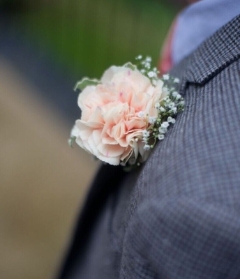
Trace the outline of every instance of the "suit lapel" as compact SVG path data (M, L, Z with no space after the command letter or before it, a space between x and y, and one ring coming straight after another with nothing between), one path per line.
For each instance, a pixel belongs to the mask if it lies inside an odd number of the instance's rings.
M240 16L237 16L227 24L220 29L212 36L203 43L199 47L194 53L187 57L174 68L171 72L172 75L177 76L181 79L180 92L184 95L184 90L187 84L192 83L203 85L207 82L214 76L227 66L240 57ZM181 73L181 76L178 74Z
M187 72L187 80L190 82L197 83L202 85L205 83L224 68L237 59L240 55L240 16L239 15L218 31L204 43L195 51Z

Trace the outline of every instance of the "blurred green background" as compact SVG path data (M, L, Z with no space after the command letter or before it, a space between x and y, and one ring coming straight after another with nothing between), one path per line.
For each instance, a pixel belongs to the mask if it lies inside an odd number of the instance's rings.
M41 0L29 1L25 0L25 11L22 4L22 10L16 23L17 28L22 28L22 33L27 37L32 39L40 50L48 52L60 62L62 66L67 68L73 75L77 76L81 73L90 76L99 77L108 66L114 64L122 64L135 58L139 54L148 55L152 56L154 64L157 64L160 48L169 27L180 6L168 1L160 0L63 0L59 1L53 0ZM14 5L14 0L10 0Z
M80 114L77 104L77 94L72 89L75 82L83 76L100 77L106 68L114 64L122 64L135 58L139 54L152 56L153 62L157 65L162 44L174 17L183 5L185 0L101 0L0 0L0 124L1 128L0 139L0 219L1 223L0 234L0 279L53 279L61 263L69 242L70 236L90 182L98 165L92 162L90 156L78 148L70 149L66 143L74 121Z

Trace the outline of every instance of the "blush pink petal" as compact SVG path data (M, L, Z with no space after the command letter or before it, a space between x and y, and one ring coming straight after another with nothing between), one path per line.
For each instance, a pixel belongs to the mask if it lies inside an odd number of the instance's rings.
M98 151L97 145L95 143L93 135L91 135L88 140L88 145L89 143L88 147L91 153L95 155L96 157L100 157L98 156L100 155L102 154Z
M106 136L102 137L102 143L105 144L110 145L113 144L111 145L117 144L116 140L111 138L111 137L104 135Z
M132 154L133 150L131 146L130 146L122 153L124 154L122 154L120 159L123 161L123 160L127 160L127 158L130 158Z
M77 126L79 130L83 130L96 129L102 129L103 125L102 123L94 122L88 122L80 120L76 120L76 126Z
M125 135L126 133L125 123L122 121L116 125L112 128L111 135L116 141L117 141Z
M119 156L124 152L124 148L118 145L107 145L100 143L97 147L99 152L104 156L107 157L115 157Z
M140 129L144 130L146 127L146 121L143 119L136 118L132 119L128 121L127 120L125 124L126 126L128 131L137 130L135 129Z
M135 131L131 133L130 133L126 136L126 140L132 147L131 142L133 142L133 139L136 138L141 138L142 134L142 130L138 130L136 131Z
M94 143L96 146L100 144L102 140L101 139L101 130L95 130L92 132L92 136Z
M112 66L104 73L101 79L101 83L96 86L87 86L78 97L78 104L82 112L81 119L76 121L76 127L73 132L76 134L76 142L83 148L94 155L101 160L113 165L118 165L121 159L125 161L131 158L136 159L139 153L143 157L145 153L141 141L142 135L142 131L148 128L148 123L146 117L140 118L138 112L144 112L144 115L157 116L157 111L154 106L157 101L161 99L163 95L162 90L163 83L158 83L156 87L152 86L150 81L147 77L143 75L137 70L132 70L126 67L120 67Z
M78 127L79 131L78 136L81 137L82 140L86 140L91 136L92 130L92 129L87 126L83 125L78 121L77 120L76 126Z
M120 73L118 72L126 70L125 69L125 67L113 66L110 67L110 68L105 71L101 79L101 82L104 83L108 83L112 81L112 79L116 73Z
M132 87L133 87L134 91L139 91L146 90L148 86L152 85L151 84L150 80L139 72L140 71L136 70L133 71L127 68L126 67L124 71L120 71L113 76L111 80L113 83L118 84L123 81L127 83ZM129 76L129 70L131 74Z

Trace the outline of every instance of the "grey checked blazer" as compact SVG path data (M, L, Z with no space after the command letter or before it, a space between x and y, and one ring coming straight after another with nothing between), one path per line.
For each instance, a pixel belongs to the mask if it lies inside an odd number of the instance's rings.
M178 115L176 123L169 131L164 140L159 143L144 166L137 171L127 174L118 167L102 166L95 179L87 198L85 206L78 221L67 256L58 278L65 279L154 279L240 279L240 59L240 15L212 36L173 70L171 74L181 79L179 90L184 97L186 105L184 112Z

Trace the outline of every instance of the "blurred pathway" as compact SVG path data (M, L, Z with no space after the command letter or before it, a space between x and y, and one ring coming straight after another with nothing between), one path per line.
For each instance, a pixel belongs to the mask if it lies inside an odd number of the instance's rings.
M0 55L10 61L19 72L27 78L32 85L39 89L38 91L30 92L30 94L38 94L55 109L59 111L64 117L68 121L68 125L73 125L74 121L79 115L79 109L77 106L77 99L78 93L74 92L73 88L77 80L81 78L80 72L78 77L73 77L73 74L69 73L63 65L58 63L56 58L53 57L53 53L49 51L47 47L41 46L35 41L25 32L23 27L21 28L17 26L20 25L14 16L2 14L0 9Z
M5 59L0 56L0 125L1 129L0 138L0 241L0 278L9 279L51 279L55 273L67 244L73 224L92 175L97 166L86 153L77 148L70 149L67 144L70 128L67 121L61 116L40 96L45 95L28 83L24 76Z

